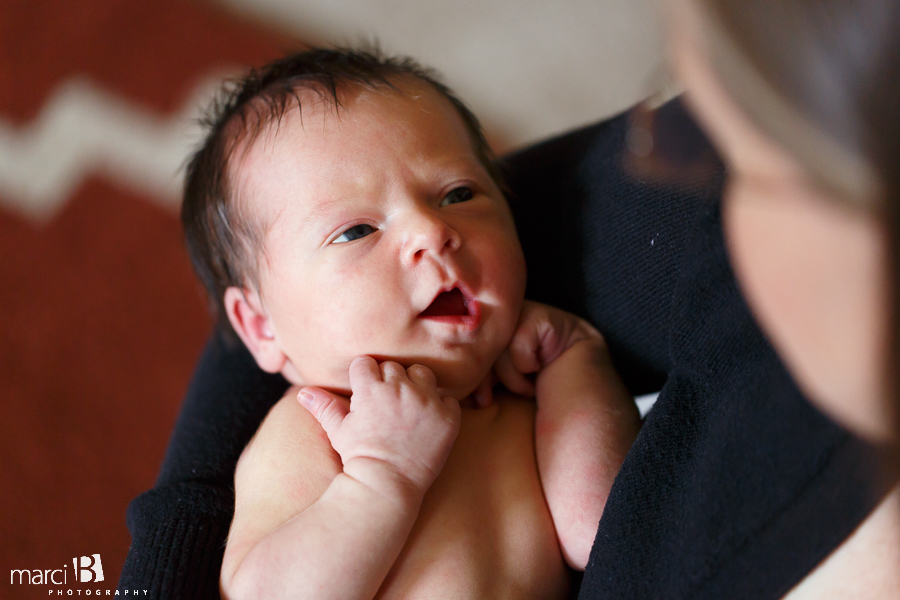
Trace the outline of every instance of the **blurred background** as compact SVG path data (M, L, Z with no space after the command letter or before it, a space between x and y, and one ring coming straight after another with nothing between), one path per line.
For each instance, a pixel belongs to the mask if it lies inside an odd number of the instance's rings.
M0 566L4 570L59 569L77 556L100 553L105 577L103 584L72 584L65 586L0 583L0 597L46 597L49 588L114 588L130 542L124 516L128 501L152 485L186 386L210 328L204 301L184 253L177 216L182 164L199 137L194 121L220 79L308 45L378 40L386 52L410 54L436 69L481 118L496 149L501 152L612 115L652 92L662 58L653 0L154 0L0 0L0 427Z

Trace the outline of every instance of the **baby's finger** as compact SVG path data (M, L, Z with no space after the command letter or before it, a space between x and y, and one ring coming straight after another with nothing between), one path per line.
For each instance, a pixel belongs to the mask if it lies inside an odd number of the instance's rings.
M390 381L407 379L407 373L405 367L394 361L384 361L380 366L382 380L386 382Z
M352 390L355 390L361 386L375 382L382 382L382 375L378 363L370 356L363 355L355 358L351 361L349 369L349 382Z
M330 440L334 443L334 438L349 410L345 402L340 398L322 389L314 387L303 387L298 394L298 400L316 419L325 431Z
M409 380L420 387L430 390L437 387L436 377L431 369L423 365L417 364L412 365L406 370Z
M448 420L457 426L459 425L461 418L461 409L458 401L452 397L445 397L441 399L448 412Z
M505 349L498 358L494 366L494 370L503 385L512 392L519 395L530 397L534 396L534 386L514 364L509 349Z
M521 373L534 373L541 369L541 361L538 355L543 345L543 336L545 329L545 323L533 323L528 328L521 328L515 334L508 347L508 351L514 366Z

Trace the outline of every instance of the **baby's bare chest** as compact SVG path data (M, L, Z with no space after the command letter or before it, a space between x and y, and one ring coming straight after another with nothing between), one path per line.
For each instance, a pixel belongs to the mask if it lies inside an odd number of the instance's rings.
M551 518L542 493L534 453L534 404L523 400L498 399L494 406L479 410L464 410L461 430L447 463L425 498L416 523L401 554L381 590L380 598L440 597L444 598L565 597L567 577Z

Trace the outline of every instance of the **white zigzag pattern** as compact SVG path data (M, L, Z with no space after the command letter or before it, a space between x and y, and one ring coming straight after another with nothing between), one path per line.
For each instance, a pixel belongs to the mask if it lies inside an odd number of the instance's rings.
M88 174L98 173L128 188L148 195L173 211L179 205L184 161L202 136L197 122L201 108L207 106L216 86L210 79L199 85L178 114L163 118L102 89L86 79L70 79L60 85L46 103L37 119L23 127L15 127L0 118L0 204L35 220L44 221L52 218Z

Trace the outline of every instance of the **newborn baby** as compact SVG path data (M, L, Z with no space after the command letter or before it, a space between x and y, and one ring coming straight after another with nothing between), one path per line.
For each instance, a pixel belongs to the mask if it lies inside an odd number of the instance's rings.
M291 56L249 75L216 107L209 136L189 167L183 219L194 265L216 306L264 370L282 373L294 386L271 411L239 461L235 477L235 511L220 577L224 598L562 598L567 594L570 568L584 569L610 486L640 425L635 406L613 369L602 337L587 322L555 308L524 301L525 265L510 211L487 144L473 115L444 87L414 63L359 51L316 50ZM509 390L492 394L494 378Z

